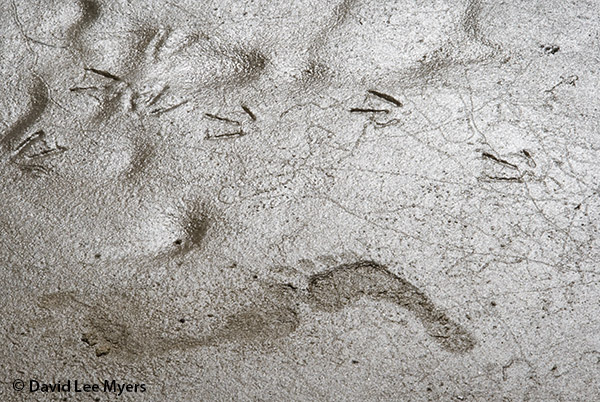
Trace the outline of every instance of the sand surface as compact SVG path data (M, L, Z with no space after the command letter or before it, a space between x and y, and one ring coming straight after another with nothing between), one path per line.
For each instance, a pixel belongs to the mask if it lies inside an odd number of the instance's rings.
M0 400L88 400L447 401L590 401L600 399L600 100L600 3L592 1L499 1L484 0L320 1L2 0L0 4L0 263L2 273L0 350ZM75 382L102 385L105 380L144 385L144 391L31 392L31 380L48 384ZM26 389L14 391L18 379Z

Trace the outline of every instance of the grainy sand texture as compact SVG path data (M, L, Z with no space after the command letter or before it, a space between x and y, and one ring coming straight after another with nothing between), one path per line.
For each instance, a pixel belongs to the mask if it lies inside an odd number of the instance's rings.
M600 401L600 3L596 1L388 0L209 1L181 0L0 0L0 313L0 401L289 401Z

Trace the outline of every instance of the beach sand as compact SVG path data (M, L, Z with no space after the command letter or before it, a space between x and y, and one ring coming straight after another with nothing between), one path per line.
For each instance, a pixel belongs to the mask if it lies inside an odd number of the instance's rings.
M0 4L0 265L3 274L0 388L1 400L320 400L596 400L600 394L600 286L599 116L600 8L595 2L391 1L297 1L290 4L270 1L7 0ZM51 384L77 381L101 385L97 392L31 392L31 380ZM145 385L121 394L101 389L104 381ZM25 390L15 390L15 380L23 380Z

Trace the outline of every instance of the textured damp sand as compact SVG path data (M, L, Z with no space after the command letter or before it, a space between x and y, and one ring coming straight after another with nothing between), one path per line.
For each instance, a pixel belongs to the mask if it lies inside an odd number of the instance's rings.
M120 396L127 400L592 400L600 396L599 291L598 110L599 6L592 2L393 1L198 2L194 1L7 0L0 4L0 266L3 272L0 392L3 400L60 399L69 395L17 393L11 387L16 378L46 382L116 380L147 385L147 393Z

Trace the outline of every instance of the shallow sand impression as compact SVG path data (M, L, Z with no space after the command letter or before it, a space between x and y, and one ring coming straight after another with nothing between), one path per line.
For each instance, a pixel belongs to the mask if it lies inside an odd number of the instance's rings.
M438 1L249 2L34 0L0 4L0 65L3 79L0 94L0 261L4 279L0 399L5 400L166 400L595 400L600 394L599 281L598 116L599 6L592 2L538 2ZM74 381L102 384L104 380L145 385L145 392L28 392L31 379L46 383ZM12 389L19 378L27 386L21 393Z

